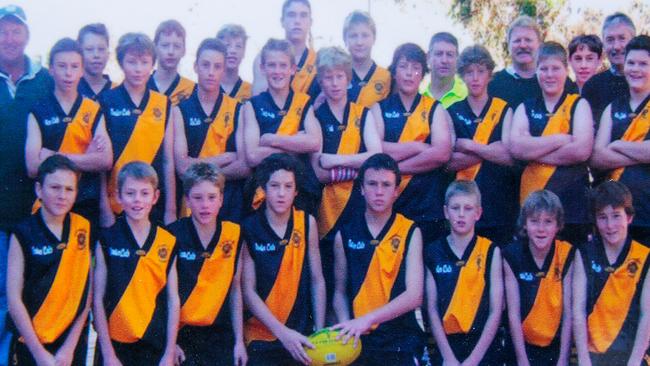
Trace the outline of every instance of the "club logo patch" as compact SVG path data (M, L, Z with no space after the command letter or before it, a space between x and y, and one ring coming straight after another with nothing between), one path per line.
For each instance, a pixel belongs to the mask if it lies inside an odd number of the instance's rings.
M375 92L378 94L382 94L383 90L384 92L385 87L384 83L380 81L376 81L374 85Z
M165 261L168 259L168 251L166 247L162 247L160 248L159 248L157 253L160 260L164 262Z
M162 112L159 107L155 107L153 110L153 114L155 118L155 119L160 120L162 117Z
M297 231L294 231L291 237L291 241L294 247L299 247L301 242L301 237L302 239L301 233Z
M89 124L90 120L90 114L91 113L87 112L83 114L82 120L85 124Z
M392 237L390 241L392 251L395 253L398 251L401 240L400 236L396 235Z
M628 264L626 270L627 268L628 275L631 277L635 277L635 276L639 269L639 262L638 264L637 260L631 260Z
M76 236L77 244L79 250L83 250L85 248L86 244L87 233L86 230L82 229L81 229L76 232Z
M231 241L227 241L225 242L224 242L221 249L222 249L223 255L226 259L227 258L231 257L233 248L233 242Z

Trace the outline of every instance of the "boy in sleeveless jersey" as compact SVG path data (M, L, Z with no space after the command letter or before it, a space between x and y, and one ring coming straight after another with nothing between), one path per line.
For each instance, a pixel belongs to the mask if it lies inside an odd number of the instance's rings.
M597 234L592 241L578 248L576 252L573 286L573 324L575 341L580 365L604 366L609 365L650 365L650 274L648 270L650 265L650 250L646 243L636 241L629 235L629 225L633 222L634 211L632 195L625 185L616 181L608 181L595 188L591 198L591 211L597 227Z
M177 268L180 303L180 327L178 336L177 359L184 365L245 365L247 358L243 335L243 310L241 288L241 263L239 259L242 239L239 225L232 222L219 219L218 215L222 207L225 177L216 166L203 162L198 162L189 166L183 175L184 196L191 211L191 216L179 220L169 226L170 232L176 237L178 250Z
M436 341L437 349L431 356L433 364L444 364L501 365L496 349L499 339L496 335L500 322L503 309L503 296L502 263L500 249L489 239L476 235L475 226L482 213L480 192L475 182L460 180L452 183L447 189L445 196L445 216L451 228L450 234L427 245L424 255L426 274L427 308L433 334Z
M314 348L305 336L323 327L325 314L325 287L318 244L316 221L312 216L294 206L294 200L301 188L302 178L300 163L295 157L287 154L273 154L264 160L256 172L256 180L264 190L266 198L262 206L241 223L245 239L242 249L243 268L242 283L244 299L249 313L245 323L245 336L249 353L249 365L280 366L312 363L303 347Z
M71 160L61 155L53 155L42 162L38 169L36 191L41 203L40 209L16 227L10 241L8 260L8 282L7 287L9 310L17 332L14 347L14 359L18 365L37 365L48 364L85 365L87 341L84 331L90 307L91 251L94 235L88 220L70 211L75 201L79 171Z
M571 337L571 284L573 269L574 246L570 243L556 238L563 225L564 213L560 200L554 193L545 190L532 193L523 205L518 222L519 229L518 240L505 246L503 250L507 307L510 330L518 364L534 366L551 365L567 365L569 361Z
M160 194L158 190L158 177L152 166L140 161L126 163L117 177L118 199L124 210L124 215L120 216L112 226L101 231L96 251L96 265L94 279L93 316L100 346L96 355L106 364L121 364L126 366L159 365L174 366L176 341L179 319L179 303L176 264L176 238L165 229L150 220L149 215Z
M362 165L358 177L365 200L365 210L357 212L341 226L334 240L335 280L334 307L339 323L331 328L340 331L339 338L345 342L354 342L355 347L362 340L361 356L353 365L417 365L424 345L424 334L416 319L415 310L422 302L423 285L422 242L421 234L414 222L395 212L393 206L397 196L401 176L396 162L387 154L374 154Z

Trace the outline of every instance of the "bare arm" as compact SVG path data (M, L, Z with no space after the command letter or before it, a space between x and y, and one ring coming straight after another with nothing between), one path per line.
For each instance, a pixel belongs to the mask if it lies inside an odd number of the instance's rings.
M571 351L571 333L572 311L572 305L571 301L572 295L572 286L573 268L574 264L572 262L563 280L563 306L562 323L560 337L560 352L557 365L560 366L568 365Z
M362 164L371 156L377 153L381 152L381 142L377 133L376 127L371 113L368 113L363 132L363 140L366 148L366 152L346 155L336 154L321 154L320 161L324 169L331 169L339 166L348 168L359 169Z
M447 169L451 171L459 171L473 166L482 162L483 160L478 155L471 153L467 152L453 151L450 160L447 165ZM457 139L456 146L463 144L462 140L468 140L466 139Z
M502 262L500 250L497 246L493 252L490 275L490 299L489 314L479 340L469 356L462 364L463 366L472 365L478 365L484 356L495 336L497 332L503 310L503 281Z
M399 162L400 171L406 174L416 174L430 171L447 163L450 159L452 148L452 130L450 129L451 119L448 113L441 104L438 104L434 112L433 119L431 126L431 146L414 156L405 160Z
M231 159L231 162L220 166L227 179L238 179L250 176L251 170L246 161L244 146L244 127L243 106L239 112L237 128L235 131L235 152L228 152L221 155L222 156L229 154L234 154L234 160Z
M427 149L431 145L421 142L403 142L405 143L389 142L385 141L385 122L381 113L380 106L376 103L371 107L370 112L373 116L375 122L378 135L381 142L381 150L398 162L414 156Z
M445 365L460 365L450 345L443 327L441 317L438 311L437 299L438 295L435 280L430 270L426 269L426 285L427 309L431 326L431 330L435 340L435 342L439 349L443 358Z
M573 165L587 161L591 155L593 148L594 135L592 114L591 109L585 100L580 100L576 106L573 123L572 137L571 141L549 154L544 156L536 160L542 163L559 166L564 165Z
M110 206L110 201L108 195L108 179L107 177L109 173L105 172L100 173L100 193L99 197L100 223L100 227L104 227L103 228L112 226L115 222L115 215L112 210Z
M565 144L571 142L572 136L565 134L557 134L546 136L534 137L530 134L528 118L525 113L525 108L522 102L516 110L512 122L512 129L510 135L510 151L513 157L520 160L529 161L534 161L557 150Z
M164 354L159 364L169 366L174 365L176 344L177 335L180 315L180 301L178 293L178 280L176 266L176 260L175 258L168 275L167 280L166 289L168 314L167 319L167 336Z
M262 135L259 142L260 145L280 150L289 153L297 153L301 154L318 152L322 143L320 126L314 114L312 106L310 107L305 117L304 124L304 130L292 135L284 135L267 133Z
M92 172L97 172L110 170L113 162L112 160L113 155L112 146L106 129L104 117L102 115L97 122L98 124L93 138L85 153L79 154L63 154L74 162L81 171Z
M639 142L626 141L618 140L613 142L609 145L612 150L621 154L622 154L636 162L638 164L650 164L650 140Z
M573 316L573 323L574 341L577 349L578 361L580 366L591 366L591 361L589 356L588 343L587 316L586 315L587 289L587 283L586 272L583 263L580 251L576 250L574 262L574 269L572 285L573 299L572 303L573 309L572 318Z
M529 366L529 362L525 347L525 343L522 326L520 302L520 296L519 287L515 276L510 266L507 261L504 261L505 286L506 294L508 317L510 331L518 365L523 366Z
M590 162L592 167L603 170L615 169L621 167L637 164L635 160L611 148L611 135L613 122L611 116L611 103L605 110L602 115L596 136L593 151Z
M288 328L277 319L256 292L256 275L253 260L246 245L242 246L243 256L243 269L242 285L244 301L248 310L278 338L294 359L308 365L311 361L304 350L303 346L314 348L305 336L292 329Z
M165 199L164 206L165 210L164 215L164 223L169 224L176 221L177 206L176 201L176 184L174 164L174 155L173 148L174 138L173 127L169 125L165 130L165 134L163 142L163 171L164 179Z
M335 285L333 297L333 306L338 322L344 322L349 320L350 316L350 310L348 304L348 300L346 288L347 286L347 262L340 232L338 232L335 237L334 246L334 275Z
M34 116L30 112L27 122L27 133L25 147L25 159L28 176L34 178L36 177L38 168L41 162L40 154L42 146L42 138L40 128Z
M406 286L406 290L385 305L366 314L358 318L334 325L333 329L340 329L344 342L351 338L355 338L355 344L357 344L360 336L371 328L373 324L380 324L386 321L394 319L420 306L422 302L423 282L422 243L422 237L419 229L415 229L410 240L409 248L406 257L406 274L405 278Z
M25 261L20 244L15 235L11 235L9 246L7 266L7 296L8 310L12 318L17 329L24 340L25 344L37 362L44 364L54 365L54 356L47 351L41 343L32 325L32 321L22 300L22 295L24 283L24 273Z
M282 150L265 146L260 146L260 129L251 103L247 102L244 106L244 144L246 160L249 166L254 167L260 164L261 161L268 156L274 153L282 152Z
M641 364L642 361L650 344L650 271L647 272L644 281L640 299L640 314L638 322L637 330L630 358L628 362L628 366L635 366Z
M317 224L313 216L309 216L309 257L311 281L311 287L313 314L314 323L316 330L324 328L326 300L325 283L322 270L322 266L320 254L318 234Z
M104 300L107 278L107 267L101 247L98 242L96 250L96 265L94 275L93 320L94 318L94 326L97 333L98 343L101 347L102 356L104 360L105 364L114 365L121 365L115 353L110 337L108 327L108 320L103 301Z

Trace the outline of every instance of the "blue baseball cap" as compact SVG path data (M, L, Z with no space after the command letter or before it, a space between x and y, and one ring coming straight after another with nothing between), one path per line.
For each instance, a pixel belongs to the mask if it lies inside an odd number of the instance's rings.
M14 5L8 5L1 8L0 9L0 19L2 19L6 17L7 16L12 16L19 20L21 22L26 25L27 24L26 20L26 16L24 11L20 6Z

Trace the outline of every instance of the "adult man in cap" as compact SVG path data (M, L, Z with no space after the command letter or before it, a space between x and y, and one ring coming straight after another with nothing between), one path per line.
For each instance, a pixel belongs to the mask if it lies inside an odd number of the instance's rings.
M5 323L7 309L6 296L6 276L7 246L10 228L19 220L28 214L32 202L33 186L27 177L25 169L24 148L26 133L26 121L30 104L44 96L53 86L48 71L23 54L29 38L29 30L27 26L25 13L22 8L14 5L8 5L0 8L0 175L0 240L0 365L8 365L10 336Z

